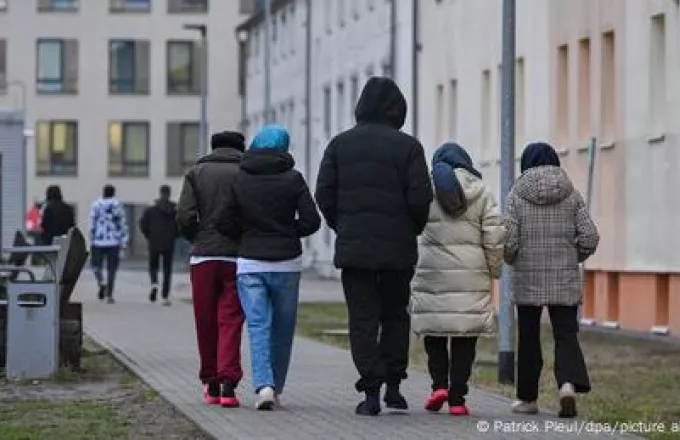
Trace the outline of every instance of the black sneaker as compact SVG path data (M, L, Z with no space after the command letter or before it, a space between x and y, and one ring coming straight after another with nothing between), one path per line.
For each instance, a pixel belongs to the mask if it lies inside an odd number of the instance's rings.
M98 298L100 301L104 301L106 298L106 292L107 290L105 285L100 285L99 287L98 294Z
M379 398L379 392L366 392L366 399L358 404L356 408L356 414L364 416L377 416L381 412L381 408Z
M217 382L213 382L204 385L204 400L206 404L212 405L216 405L220 404L221 399L220 398L220 386Z
M408 410L408 404L406 400L399 390L399 386L393 386L388 385L384 397L384 401L388 409L403 410Z
M235 394L235 386L230 383L222 383L220 391L220 406L227 408L235 408L241 404Z
M151 303L155 303L157 299L158 289L158 287L156 286L152 286L149 297L149 299Z

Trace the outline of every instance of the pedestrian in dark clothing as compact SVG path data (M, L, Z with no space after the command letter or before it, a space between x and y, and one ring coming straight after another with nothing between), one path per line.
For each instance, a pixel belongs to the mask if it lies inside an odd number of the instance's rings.
M149 263L149 272L151 283L150 302L156 302L158 292L158 274L161 257L163 264L163 274L162 297L164 306L170 306L169 296L171 284L175 242L178 236L178 230L176 220L177 213L176 204L170 200L171 190L169 186L163 185L160 189L160 198L150 207L145 210L140 220L140 228L142 233L148 241Z
M246 316L251 349L252 381L258 397L256 408L264 410L272 409L283 391L289 366L296 323L302 256L301 238L311 235L318 230L321 220L304 178L294 167L294 158L288 153L289 134L282 126L271 125L263 128L254 139L241 164L241 172L234 182L226 211L217 224L219 231L239 242L238 272L237 276L239 296Z
M526 148L521 159L521 175L510 192L507 202L508 214L506 219L507 239L505 246L505 261L511 268L511 283L514 303L517 307L519 337L517 399L512 408L514 413L538 413L539 380L543 363L540 338L541 315L544 307L548 309L555 341L555 376L560 394L560 417L576 417L575 393L588 393L591 387L583 354L578 341L578 307L582 300L582 283L579 265L596 252L599 241L599 234L581 195L574 187L566 172L561 168L558 155L550 145L543 143L533 143Z
M127 247L129 236L126 216L122 203L115 198L115 188L111 185L106 185L103 190L102 197L95 201L90 212L90 228L91 264L99 286L98 296L100 300L106 299L109 304L115 303L113 295L115 279L119 264L121 250ZM104 282L103 271L105 260L107 267L107 278Z
M221 132L211 138L212 152L201 158L186 173L178 205L177 220L180 232L192 245L190 264L193 303L200 363L199 377L204 385L204 399L207 404L220 404L225 407L234 407L240 405L234 391L242 378L240 348L244 318L236 287L236 264L239 246L231 239L219 233L215 226L220 214L225 208L232 194L231 187L240 169L241 159L245 148L243 135L235 132Z
M63 201L62 193L58 185L48 186L46 193L46 203L43 212L41 221L42 237L42 243L46 245L51 245L55 237L66 235L71 228L75 226L75 220L73 208Z
M342 271L342 280L349 313L350 340L352 355L360 376L355 389L366 394L366 399L357 406L357 415L377 415L381 410L379 396L382 385L387 384L384 401L389 408L406 409L407 404L399 389L400 382L407 377L410 321L407 309L410 293L410 284L418 258L417 241L426 224L433 192L422 145L414 138L400 131L407 113L406 101L396 84L388 78L371 78L363 90L355 111L357 126L334 137L325 151L317 181L316 200L327 223L337 234L334 262Z

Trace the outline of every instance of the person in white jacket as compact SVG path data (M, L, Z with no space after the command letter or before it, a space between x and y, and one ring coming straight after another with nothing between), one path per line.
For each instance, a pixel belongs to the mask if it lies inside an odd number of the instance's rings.
M450 414L456 416L470 415L465 400L476 351L477 337L494 335L494 314L491 295L493 279L499 277L502 269L505 228L497 202L482 180L482 176L473 166L472 160L462 147L454 143L445 143L434 153L432 174L436 196L431 206L428 223L419 241L419 259L413 283L410 307L413 331L424 339L433 391L425 405L428 411L439 411L447 401ZM447 347L450 338L450 353Z

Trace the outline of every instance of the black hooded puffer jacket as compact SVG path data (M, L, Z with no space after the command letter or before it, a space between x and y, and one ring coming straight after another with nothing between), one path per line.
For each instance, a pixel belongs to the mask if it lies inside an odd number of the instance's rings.
M371 78L363 90L355 111L357 126L333 138L326 149L319 173L316 189L316 200L329 226L337 233L335 265L340 268L357 268L375 270L398 270L412 268L417 262L417 237L424 230L433 196L433 192L422 146L416 139L400 131L404 123L407 111L405 98L392 80L385 78Z

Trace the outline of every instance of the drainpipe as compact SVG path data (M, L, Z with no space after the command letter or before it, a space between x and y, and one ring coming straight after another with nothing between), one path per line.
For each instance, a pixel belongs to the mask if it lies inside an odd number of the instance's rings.
M397 11L396 0L390 0L390 50L389 54L390 60L390 75L392 79L396 79L396 61L397 53L396 55L397 23Z
M418 128L419 120L418 116L419 104L419 53L422 49L422 46L419 40L419 25L420 15L419 0L412 0L412 19L413 17L412 29L413 33L412 38L412 105L412 135L417 138L418 136Z

